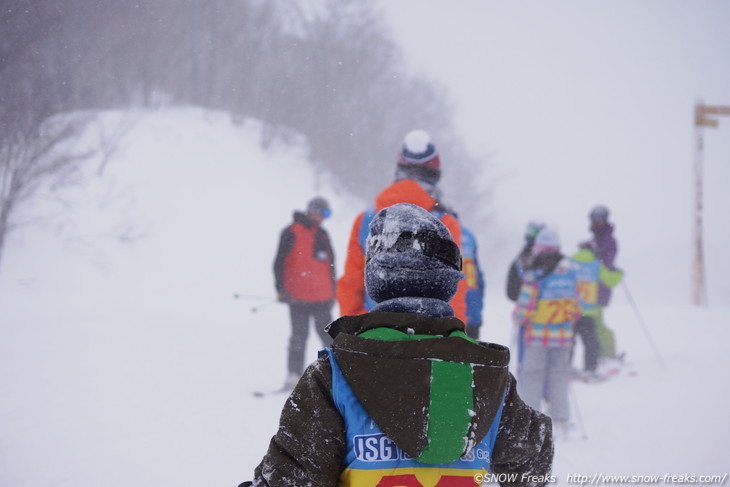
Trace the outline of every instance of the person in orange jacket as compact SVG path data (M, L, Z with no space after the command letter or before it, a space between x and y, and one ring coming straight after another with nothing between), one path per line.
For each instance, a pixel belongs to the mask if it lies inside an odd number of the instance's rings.
M364 284L365 254L364 250L370 222L380 210L398 203L410 203L421 207L437 216L449 230L455 242L461 248L461 227L457 219L452 215L439 203L436 185L439 181L441 172L439 155L428 133L422 130L413 130L405 136L403 145L398 157L395 182L385 188L375 199L375 206L359 214L354 221L350 235L344 271L337 283L337 298L341 316L364 314L375 304L367 294ZM466 304L466 282L460 281L457 292L450 303L457 318L467 323Z

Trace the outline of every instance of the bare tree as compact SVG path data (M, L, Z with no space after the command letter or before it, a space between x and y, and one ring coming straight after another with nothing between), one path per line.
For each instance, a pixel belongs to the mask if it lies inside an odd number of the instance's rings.
M95 150L75 151L69 144L75 142L90 120L85 115L56 117L48 120L36 130L28 131L17 130L0 145L0 261L3 254L4 246L8 236L13 230L24 223L16 218L19 210L43 192L52 193L56 190L77 181L81 162L89 158Z
M266 128L261 143L268 144L300 133L309 143L313 164L337 177L342 188L367 199L392 178L394 157L404 134L417 127L430 131L444 156L445 170L444 190L455 195L456 208L482 208L489 205L487 190L476 197L473 174L481 165L467 154L454 127L448 96L433 83L414 78L405 71L401 53L389 35L384 18L373 3L360 0L323 0L316 2L250 0L245 2L226 0L138 0L130 3L111 0L1 0L0 19L0 148L6 161L31 160L26 156L17 156L20 147L32 152L31 146L39 141L39 127L56 114L89 109L124 108L132 105L156 106L160 99L173 104L189 104L231 112L235 120L251 117L261 120Z

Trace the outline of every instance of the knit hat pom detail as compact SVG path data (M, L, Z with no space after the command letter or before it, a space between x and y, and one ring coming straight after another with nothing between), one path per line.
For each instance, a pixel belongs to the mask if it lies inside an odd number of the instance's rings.
M404 142L404 149L412 154L425 154L429 149L429 145L432 151L433 147L429 134L422 130L414 130L406 135Z
M440 159L438 154L429 134L422 130L415 130L410 132L405 136L402 148L399 155L398 164L408 166L418 166L434 170L440 170Z

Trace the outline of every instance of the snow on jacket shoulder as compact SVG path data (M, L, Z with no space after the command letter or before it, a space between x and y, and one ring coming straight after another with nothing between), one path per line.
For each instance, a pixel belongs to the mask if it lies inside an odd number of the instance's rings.
M334 321L330 332L336 336L331 349L340 370L367 413L393 443L406 453L410 462L425 454L433 462L451 458L468 458L471 451L491 430L495 434L490 468L491 472L515 474L515 486L543 486L551 473L553 449L550 419L524 404L517 393L514 377L508 372L509 350L499 345L479 343L459 335L462 325L456 318L433 318L407 313L374 312L359 316L347 316ZM278 431L271 441L268 452L255 472L254 486L340 486L355 478L346 474L346 459L352 447L348 441L348 425L333 398L333 366L326 354L309 367L285 404ZM453 413L434 410L429 384L433 377L433 364L467 365L474 383L468 382L468 398L473 408L466 412L456 408L458 418L431 425L437 415ZM462 436L460 447L453 441L455 429ZM399 339L383 338L389 334L397 335ZM439 463L429 468L442 468Z

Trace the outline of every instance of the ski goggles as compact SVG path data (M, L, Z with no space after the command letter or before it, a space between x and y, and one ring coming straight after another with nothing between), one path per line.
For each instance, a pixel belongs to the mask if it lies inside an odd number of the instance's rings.
M461 253L457 245L451 240L442 238L438 233L432 230L423 230L415 233L410 231L401 232L393 245L386 249L382 239L378 238L370 248L368 254L372 255L372 251L400 252L419 251L425 255L439 260L453 268L460 271L462 267Z
M329 218L332 214L332 212L330 208L328 207L326 207L320 211L320 213L324 219Z

